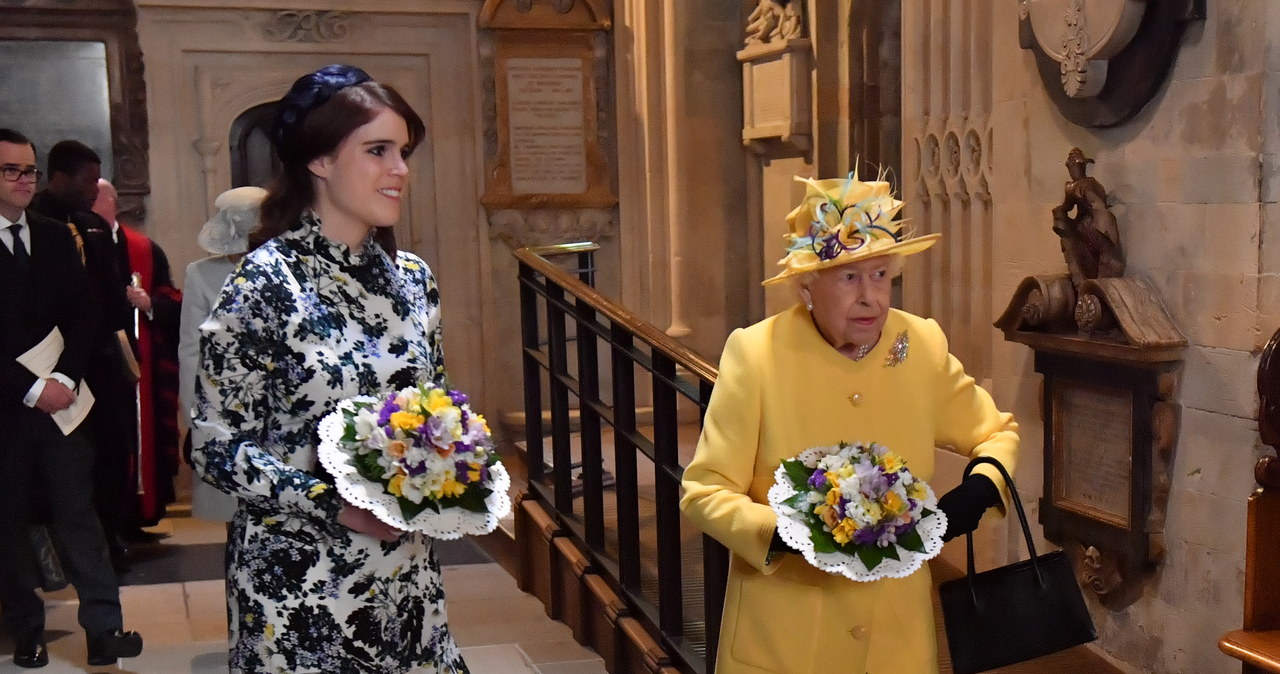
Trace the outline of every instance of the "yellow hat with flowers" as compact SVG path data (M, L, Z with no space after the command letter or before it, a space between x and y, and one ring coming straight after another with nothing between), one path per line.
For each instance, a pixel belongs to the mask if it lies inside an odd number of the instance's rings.
M933 245L942 236L936 233L917 237L903 231L903 221L894 219L904 203L894 198L889 182L881 180L861 182L854 171L846 179L830 179L818 180L796 176L795 180L806 183L806 193L800 204L788 214L786 219L792 231L785 236L789 242L786 256L777 263L785 269L773 277L764 281L762 285L771 285L801 274L888 254L906 255L922 251Z

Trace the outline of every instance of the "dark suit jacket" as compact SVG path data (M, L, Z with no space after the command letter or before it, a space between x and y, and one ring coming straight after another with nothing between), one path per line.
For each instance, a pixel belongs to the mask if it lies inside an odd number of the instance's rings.
M73 236L65 224L28 212L27 217L31 241L29 262L26 275L19 273L16 262L9 248L0 243L0 415L22 405L22 399L36 381L36 376L15 361L16 357L37 344L56 326L64 338L64 348L55 370L78 383L85 372L93 345L90 328L95 319L95 309L88 301L88 281Z

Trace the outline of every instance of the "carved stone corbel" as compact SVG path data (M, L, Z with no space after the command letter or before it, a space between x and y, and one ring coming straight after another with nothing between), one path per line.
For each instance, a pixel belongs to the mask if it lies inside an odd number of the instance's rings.
M1018 0L1020 47L1034 51L1042 83L1061 113L1073 123L1088 127L1106 127L1120 124L1135 115L1160 88L1173 63L1183 31L1189 22L1205 18L1205 0Z
M811 104L810 99L811 41L804 36L805 25L801 1L761 0L747 19L743 49L736 54L743 67L743 144L757 154L807 153L811 144Z
M610 209L535 209L531 210L501 209L492 212L489 217L490 238L510 240L518 247L539 246L585 241L599 242L612 238L616 229Z

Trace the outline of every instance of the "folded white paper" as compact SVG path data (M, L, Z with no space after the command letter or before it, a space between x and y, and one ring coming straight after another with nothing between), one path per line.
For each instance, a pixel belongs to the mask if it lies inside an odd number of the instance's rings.
M46 337L33 347L17 357L16 361L40 378L48 378L53 373L64 347L64 341L59 328L55 326ZM82 423L94 403L95 399L87 384L81 379L75 402L67 408L51 415L63 434L68 435Z

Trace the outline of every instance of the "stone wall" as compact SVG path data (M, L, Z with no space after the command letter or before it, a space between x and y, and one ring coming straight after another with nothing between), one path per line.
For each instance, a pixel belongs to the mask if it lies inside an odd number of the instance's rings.
M1031 52L1018 48L1017 10L1011 4L996 11L992 23L992 199L995 225L993 303L1003 307L1020 279L1030 274L1066 271L1048 211L1061 200L1066 152L1075 145L1097 161L1089 171L1110 191L1128 260L1128 273L1149 278L1192 346L1186 350L1181 389L1182 421L1173 467L1165 537L1168 550L1164 562L1149 574L1138 602L1116 613L1092 604L1101 651L1135 671L1171 673L1239 672L1239 664L1218 652L1216 639L1241 623L1246 499L1254 487L1252 469L1259 453L1254 386L1256 355L1278 323L1276 297L1280 254L1273 239L1277 220L1276 52L1267 45L1280 31L1280 5L1239 0L1209 3L1207 20L1190 24L1169 78L1154 99L1130 121L1109 129L1085 129L1064 120L1046 95ZM1024 470L1040 452L1039 385L1027 346L998 342L994 347L995 395L1023 421ZM1020 470L1028 487L1036 473Z

